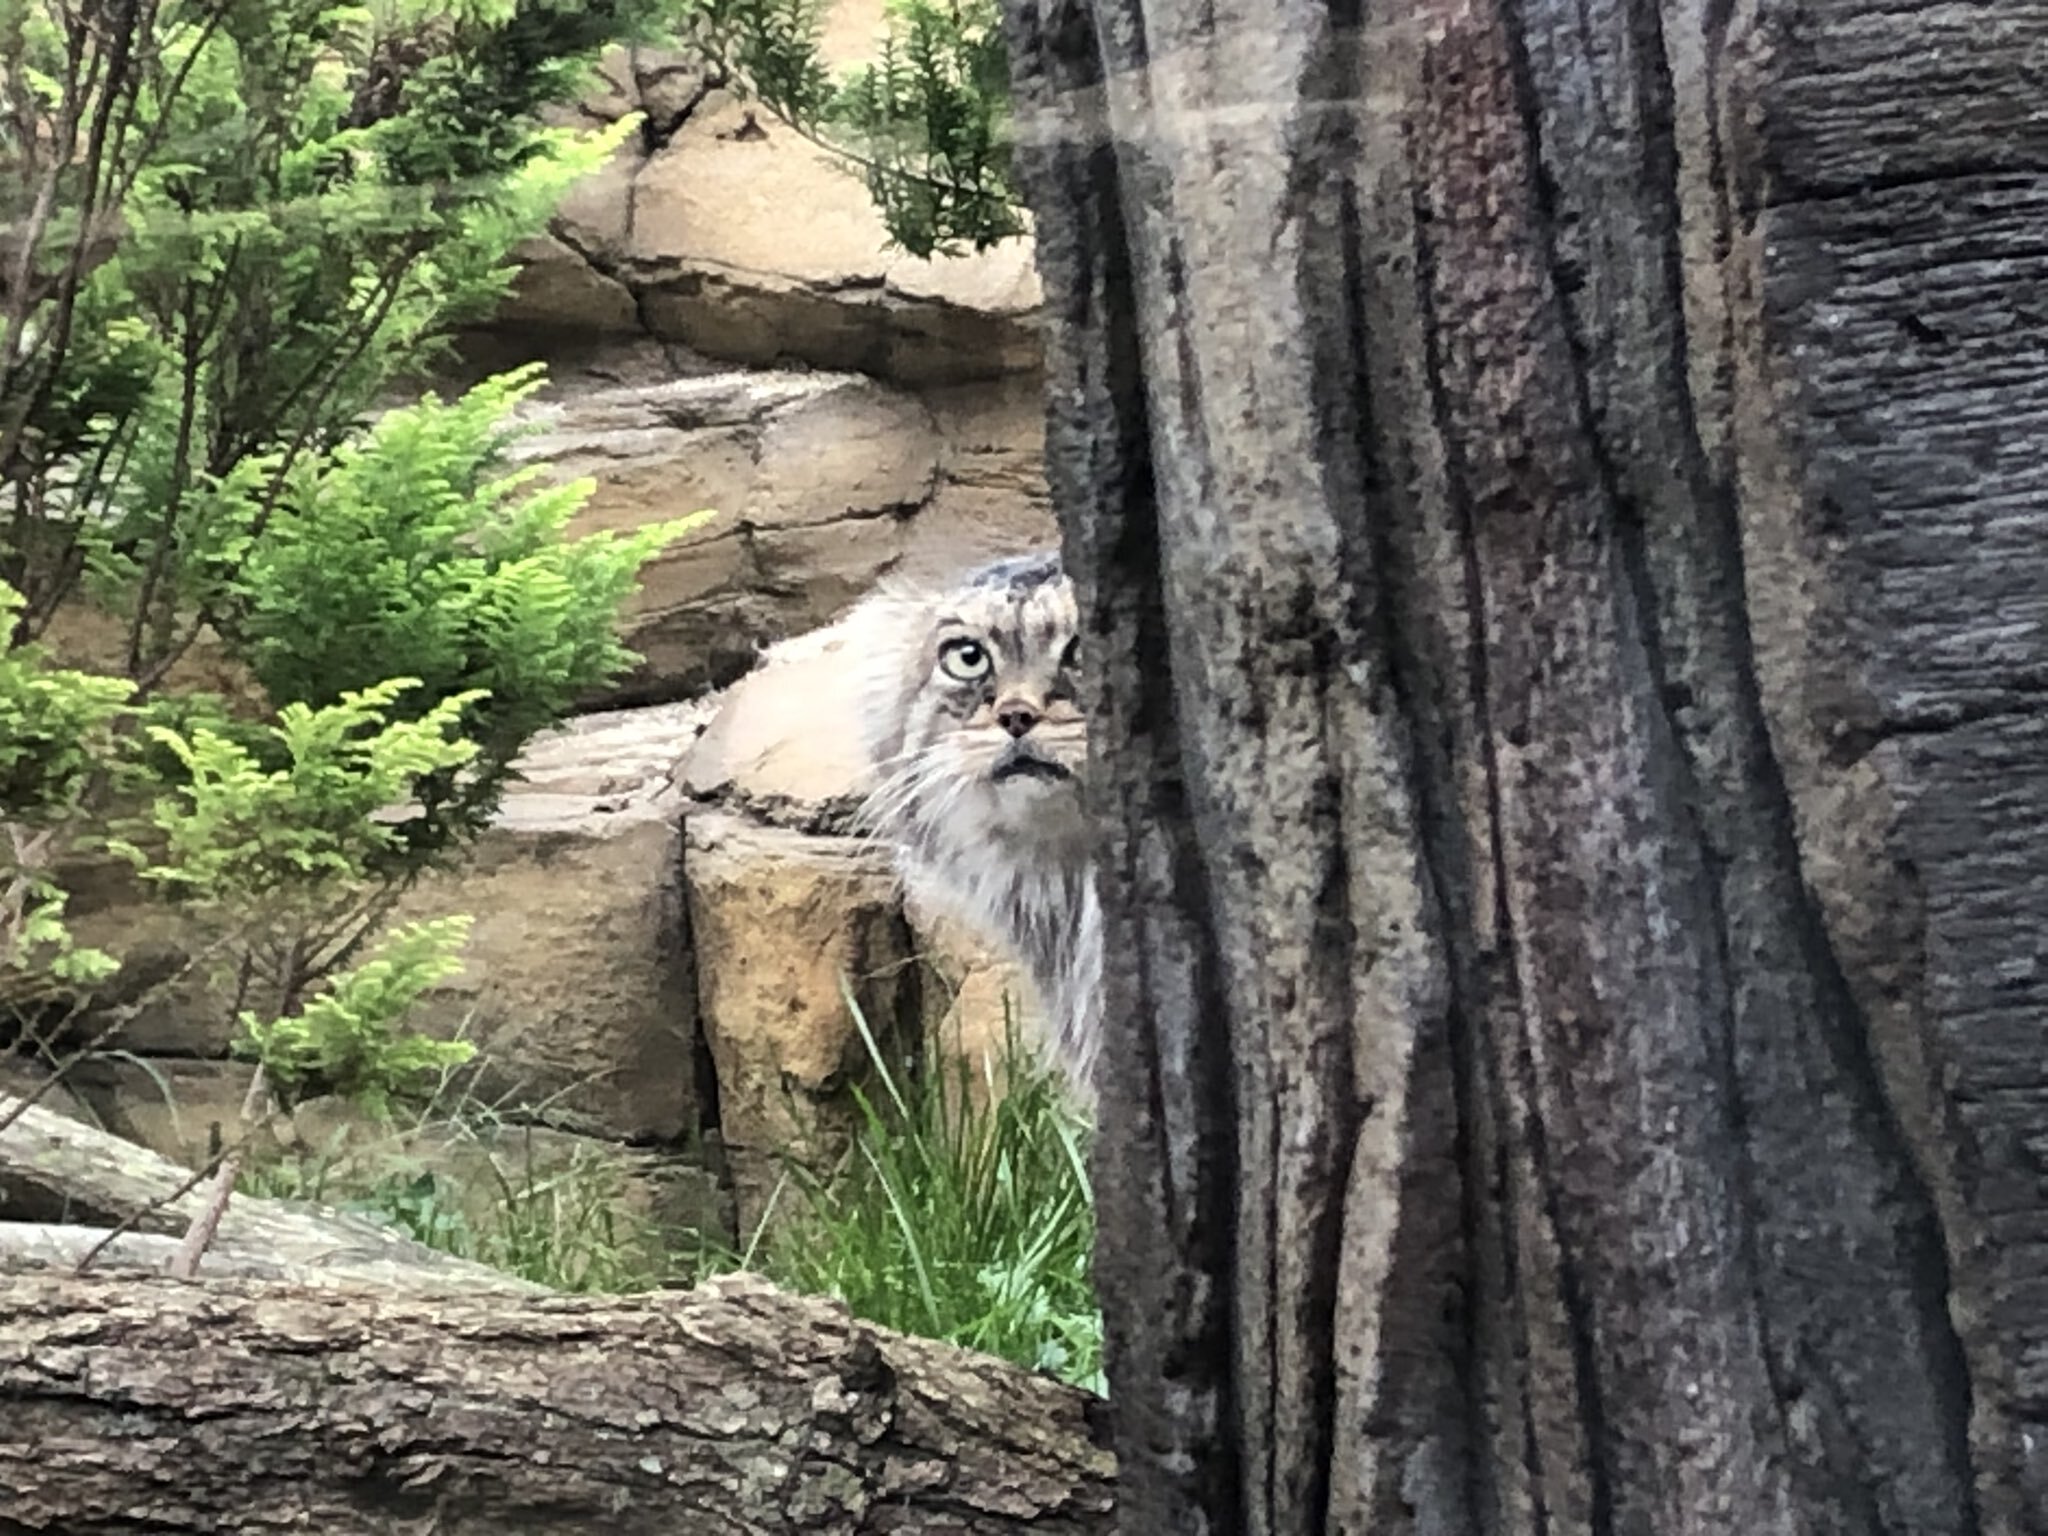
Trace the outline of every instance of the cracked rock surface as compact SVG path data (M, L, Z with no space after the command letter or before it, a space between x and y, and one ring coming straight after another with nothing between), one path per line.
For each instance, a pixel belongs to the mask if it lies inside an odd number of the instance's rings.
M628 620L625 641L645 659L609 696L614 704L674 700L727 684L751 668L766 644L833 620L884 576L913 558L969 558L971 550L1048 542L1056 535L1039 476L1036 384L979 387L928 401L854 374L727 371L625 384L594 376L562 379L531 410L538 432L516 451L562 478L592 477L597 489L575 530L628 529L706 508L718 515L648 565Z
M551 377L523 456L597 484L580 529L628 528L705 508L719 517L651 565L625 637L645 663L592 706L670 702L732 683L769 644L832 621L883 576L928 557L954 563L1049 542L1057 536L1042 478L1043 401L1037 315L1040 295L1028 237L974 255L923 260L891 247L862 179L759 107L738 98L688 49L616 48L603 60L589 96L557 118L595 125L642 113L641 129L567 195L546 232L524 245L515 289L490 324L465 336L456 373L464 379L538 358ZM885 26L881 0L839 0L827 14L821 49L835 70L873 60Z
M609 165L571 192L546 235L524 252L530 264L497 324L561 342L642 335L731 364L855 370L917 389L1036 373L1038 285L1029 240L1015 239L973 256L924 260L891 247L862 179L754 103L742 102L685 50L616 49L604 60L593 94L563 119L606 123L637 111L646 116ZM873 60L884 26L881 0L842 0L830 8L821 42L827 65L838 71Z

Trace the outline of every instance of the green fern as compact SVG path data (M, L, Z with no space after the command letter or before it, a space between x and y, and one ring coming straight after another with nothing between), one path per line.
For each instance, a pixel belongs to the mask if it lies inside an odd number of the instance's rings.
M475 1047L468 1041L441 1041L399 1028L408 1012L429 988L460 970L459 952L468 937L472 919L458 915L407 925L388 934L368 960L332 978L323 992L305 1002L299 1012L264 1021L248 1010L240 1014L236 1054L259 1061L272 1090L287 1104L313 1092L345 1096L379 1119L390 1115L393 1099L415 1083L471 1060Z
M511 467L506 453L521 433L511 413L543 383L537 364L486 380L449 403L429 394L290 476L262 539L241 556L241 601L229 634L270 696L325 704L375 682L381 669L399 668L419 682L393 718L414 717L438 700L461 697L460 732L478 747L473 762L428 774L412 789L423 810L406 832L410 854L423 858L470 834L489 818L523 744L629 665L633 657L618 640L616 618L646 561L711 514L699 514L632 531L567 537L567 525L588 501L594 482L543 485L541 469Z

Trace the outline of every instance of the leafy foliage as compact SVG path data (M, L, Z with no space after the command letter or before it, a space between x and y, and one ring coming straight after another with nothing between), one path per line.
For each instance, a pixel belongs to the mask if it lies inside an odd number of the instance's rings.
M7 207L46 211L16 234L28 281L11 290L0 367L0 478L11 485L11 528L0 570L28 599L17 627L37 633L83 581L104 606L131 617L124 671L149 691L209 623L233 623L246 594L234 578L307 461L340 443L391 384L433 361L450 330L504 293L514 244L540 226L566 186L601 162L632 122L597 132L542 126L532 110L577 89L601 43L672 23L676 0L569 6L550 0L338 4L331 0L169 0L97 24L78 7L10 0L0 18L0 74L29 88L7 93L6 138L23 185L5 190ZM104 141L79 136L78 122L107 121Z
M108 847L132 860L144 880L177 892L194 924L215 923L230 961L239 1050L264 1066L267 1086L288 1100L310 1091L342 1093L379 1115L419 1076L468 1059L470 1048L400 1031L399 1025L422 992L457 969L469 918L452 917L396 930L363 965L340 969L389 907L393 854L403 846L403 820L391 812L417 796L418 785L472 761L476 747L457 733L461 714L480 694L446 695L413 719L391 717L398 700L419 687L417 679L393 679L344 695L332 705L287 704L273 722L230 732L202 722L188 732L157 722L143 730L182 771ZM254 997L268 1002L262 1015L242 1005Z
M96 773L111 753L118 724L133 688L125 681L53 666L40 646L13 643L11 619L22 603L19 593L0 582L0 805L6 808L0 836L0 1003L13 996L30 978L45 977L59 984L94 981L112 972L117 962L103 951L76 946L63 918L67 897L50 876L41 855L55 838L73 828Z
M414 676L420 709L459 697L461 730L479 748L471 772L458 782L449 767L420 775L423 815L407 829L408 851L418 858L469 834L489 816L520 746L633 660L616 637L616 615L647 559L702 520L702 514L634 531L567 539L564 528L594 489L590 480L534 489L538 469L508 470L509 413L542 382L537 366L485 381L450 404L430 393L415 405L389 412L362 438L302 467L287 480L267 530L242 564L240 617L227 631L270 696L324 703L365 687L394 658Z
M965 243L978 251L1025 230L1010 168L1008 62L994 0L935 5L926 0L891 0L891 24L878 63L852 73L832 102L826 120L849 137L862 163L864 180L894 239L918 256L953 252Z
M702 51L733 81L794 127L844 157L865 182L893 241L918 257L985 249L1026 229L1011 166L1008 59L995 0L889 0L881 58L834 83L819 51L826 0L698 0L691 14Z
M41 826L75 813L94 772L110 752L116 723L134 690L129 682L51 665L44 647L11 641L11 622L23 602L16 590L0 583L0 799L12 821Z
M418 680L407 677L344 693L335 704L315 708L299 701L284 706L275 723L252 729L241 741L203 724L188 736L162 724L147 731L183 768L183 781L156 798L135 838L116 839L112 847L132 858L146 879L180 888L191 900L242 909L325 908L333 886L353 887L401 842L399 826L381 814L402 803L422 779L457 768L474 757L475 746L457 734L462 709L481 695L469 693L440 698L416 720L389 720L388 711ZM152 833L148 852L138 839Z
M470 918L454 916L402 926L386 936L370 958L334 980L325 992L307 1001L299 1012L264 1021L245 1010L236 1052L260 1062L272 1087L288 1102L314 1091L345 1096L380 1118L390 1115L392 1096L414 1082L470 1060L475 1048L467 1041L441 1041L398 1030L399 1023L426 990L460 970L459 952L469 933Z
M284 1088L314 1081L375 1098L446 1052L396 1032L396 1019L440 964L418 933L353 973L344 969L416 874L453 854L487 819L523 743L632 661L612 629L642 563L686 525L569 541L564 530L591 486L539 487L509 464L510 413L540 382L531 370L366 420L436 360L451 332L504 293L514 244L541 227L560 194L635 126L549 127L537 110L576 94L602 45L672 29L686 0L161 0L139 7L0 0L0 828L0 1012L44 1007L50 982L102 975L114 958L71 946L55 871L116 807L132 813L111 846L212 930L205 956L232 980L230 1015ZM56 667L38 640L84 609L120 626L106 676ZM206 636L261 696L227 701L177 692L174 668Z
M69 896L46 872L29 862L9 859L0 873L7 887L0 926L0 1018L37 996L104 979L118 970L118 959L103 949L79 945L64 917Z

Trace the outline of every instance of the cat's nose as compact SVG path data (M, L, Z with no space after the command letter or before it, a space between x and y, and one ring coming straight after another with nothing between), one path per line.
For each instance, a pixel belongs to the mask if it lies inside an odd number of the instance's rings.
M1014 738L1020 738L1030 731L1041 718L1040 712L1029 704L1019 700L1009 700L999 705L996 712L997 723Z

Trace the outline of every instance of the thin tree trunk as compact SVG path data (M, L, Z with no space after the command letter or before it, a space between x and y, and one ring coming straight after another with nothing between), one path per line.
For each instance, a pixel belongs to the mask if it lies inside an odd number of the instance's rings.
M14 1279L0 1287L0 1531L108 1536L305 1531L351 1536L430 1529L442 1536L502 1536L509 1531L585 1536L748 1536L916 1532L934 1536L1079 1536L1113 1529L1112 1469L1096 1398L982 1356L857 1325L832 1303L789 1297L750 1277L729 1277L689 1293L619 1299L303 1291L229 1281Z
M1142 0L1007 0L1021 158L1049 305L1050 470L1083 600L1106 838L1107 1016L1096 1174L1125 1529L1133 1533L2041 1534L2048 1503L2048 969L2036 961L2048 899L2048 131L2038 94L2048 3L1427 0L1370 8Z

